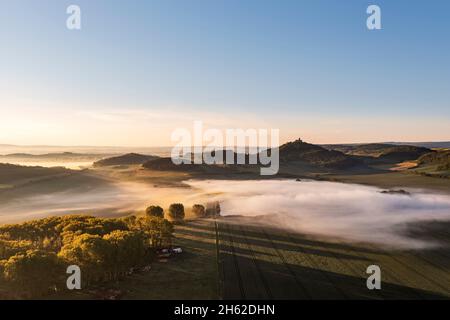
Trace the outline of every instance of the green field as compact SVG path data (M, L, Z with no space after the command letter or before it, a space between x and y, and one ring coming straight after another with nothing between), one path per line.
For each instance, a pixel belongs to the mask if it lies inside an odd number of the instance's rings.
M175 238L175 245L182 247L184 253L152 263L150 272L131 275L116 283L110 283L104 286L56 297L66 299L97 299L96 290L114 289L122 292L121 299L374 299L450 299L450 234L448 230L449 223L437 223L410 229L412 236L431 238L441 241L443 247L430 250L411 250L407 251L389 250L367 244L352 244L334 240L291 233L262 225L256 225L246 218L236 217L222 217L216 220L195 220L176 227ZM380 266L382 279L382 290L368 290L366 286L366 268L373 264Z
M449 252L450 234L442 228L433 231L433 237L445 242L446 246L437 250L419 251L403 251L385 250L369 245L335 242L330 239L318 239L271 228L262 225L258 226L251 225L242 218L222 218L219 222L221 280L223 284L222 297L226 299L446 299L450 298L450 256ZM373 264L380 266L382 274L382 289L371 291L366 288L366 268Z

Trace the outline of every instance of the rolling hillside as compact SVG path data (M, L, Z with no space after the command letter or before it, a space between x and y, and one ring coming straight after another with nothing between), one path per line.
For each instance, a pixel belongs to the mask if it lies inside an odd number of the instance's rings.
M303 142L300 138L298 140L284 144L279 149L281 162L287 163L300 161L315 166L336 169L341 169L363 165L362 161L355 157L348 155L336 150L328 150L320 146Z
M413 172L423 175L428 176L443 178L450 178L450 150L436 150L438 151L428 153L420 157L417 161L417 167L414 168Z
M148 161L143 164L143 168L154 170L165 171L202 171L202 169L203 165L197 165L193 164L189 165L177 165L173 163L171 158L169 157L164 157L162 158L152 159Z
M0 185L14 185L21 182L29 182L38 179L69 173L71 171L64 168L60 168L56 167L54 168L34 167L14 165L10 164L6 164L0 163Z
M383 151L378 157L379 160L386 162L401 162L409 160L415 160L421 156L432 151L429 149L421 147L409 146L395 146Z
M125 165L142 164L148 161L153 160L158 158L159 157L149 155L145 155L134 153L130 153L123 155L104 159L94 162L94 167L112 166L117 165Z
M395 145L380 143L374 143L370 144L348 145L325 145L323 146L329 150L339 151L348 155L363 157L367 158L366 161L376 160L377 162L392 163L402 162L408 160L417 160L420 156L433 151L427 148L409 145Z
M287 143L279 147L280 161L281 166L304 166L316 168L343 169L364 165L362 161L356 157L350 156L338 151L328 150L322 147L304 142L300 139L295 141ZM229 169L226 171L221 170L217 172L228 172L231 170L240 170L245 169L254 170L255 166L259 168L260 165L249 165L249 155L245 153L245 165L240 165L236 164L239 155L231 150L223 150L223 161L225 161L227 155L231 155L234 160L234 164L229 164L209 165L203 164L177 165L173 164L170 158L165 158L153 159L144 163L143 167L148 169L170 171L210 171L206 168L225 169ZM188 154L187 158L194 157Z
M292 169L297 170L296 168L303 171L312 169L320 171L329 170L344 170L356 167L365 167L363 161L357 157L345 154L339 151L329 150L317 145L310 144L299 140L287 143L279 147L280 163L280 168L289 168L288 172L292 173ZM227 155L232 156L234 160L234 164L219 164L215 165L199 164L187 164L176 165L172 163L171 158L162 158L149 160L143 164L144 168L153 170L170 171L198 172L219 174L242 173L246 172L251 173L259 173L260 164L249 164L249 154L244 154L245 164L236 164L239 155L231 150L223 150L223 160L225 161ZM187 154L185 158L194 157L190 154Z

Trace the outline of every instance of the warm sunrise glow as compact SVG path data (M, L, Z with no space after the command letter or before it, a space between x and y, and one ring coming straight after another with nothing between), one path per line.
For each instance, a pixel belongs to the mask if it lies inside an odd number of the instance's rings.
M280 143L301 138L312 143L350 143L396 141L400 142L423 141L445 141L450 135L450 121L444 118L424 117L415 121L409 118L397 117L384 118L380 116L373 117L349 116L343 117L335 116L299 115L295 118L281 115L272 117L269 121L264 117L247 113L232 114L196 111L183 107L140 109L111 109L101 108L99 109L15 106L7 110L2 106L0 142L6 144L32 145L87 146L122 146L129 147L136 146L143 147L172 146L171 134L177 127L192 130L194 120L202 119L208 127L224 130L228 128L280 128Z

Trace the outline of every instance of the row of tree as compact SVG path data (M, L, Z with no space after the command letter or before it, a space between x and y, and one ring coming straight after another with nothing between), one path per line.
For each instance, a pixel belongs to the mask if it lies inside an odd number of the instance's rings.
M169 206L169 208L167 214L167 218L171 220L171 221L178 222L183 221L185 217L185 212L184 205L180 203L174 203ZM165 214L163 208L159 206L154 206L152 205L146 209L146 212L147 216L151 216L155 217L164 218Z
M184 220L185 216L185 209L183 204L179 203L174 203L169 206L167 216L162 207L153 205L148 207L146 211L147 216L162 218L166 216L170 220L175 222L179 222ZM220 205L217 201L212 203L208 203L206 207L200 204L194 204L191 210L191 212L194 217L201 218L215 216L220 214Z

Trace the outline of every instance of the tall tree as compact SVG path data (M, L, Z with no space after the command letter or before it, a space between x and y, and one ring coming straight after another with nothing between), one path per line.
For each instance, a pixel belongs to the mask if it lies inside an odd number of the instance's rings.
M192 212L194 216L199 217L205 217L206 213L205 212L205 207L202 205L198 204L194 204L192 208Z
M154 205L150 206L146 209L146 213L148 216L152 216L162 218L164 218L164 211L162 207L158 206L152 206Z
M184 205L180 203L174 203L170 205L169 210L169 218L176 222L182 221L184 219L185 215Z

